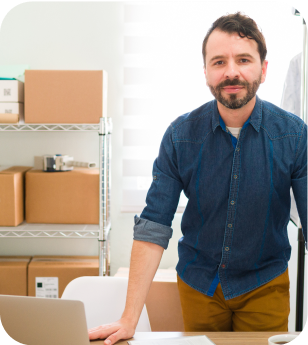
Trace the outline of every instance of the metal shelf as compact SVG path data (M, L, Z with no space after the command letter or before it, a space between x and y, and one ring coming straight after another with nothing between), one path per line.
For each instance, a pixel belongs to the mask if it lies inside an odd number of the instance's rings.
M100 127L99 124L25 124L19 123L21 124L1 124L0 127L0 131L93 131L98 132Z
M99 246L99 275L110 275L110 252L109 234L111 229L110 212L111 167L111 146L112 118L103 116L98 124L26 124L22 122L15 124L0 124L0 132L8 131L27 132L76 132L80 131L91 132L95 132L99 134L99 219L99 225L61 224L28 224L25 222L16 227L0 227L0 238L84 238L97 239Z
M42 132L50 131L48 132L56 131L65 132L70 131L77 132L75 131L98 132L101 134L110 134L112 131L112 125L111 118L101 118L100 123L96 124L27 124L22 122L18 124L0 124L0 131L44 131Z
M35 237L64 238L84 238L99 239L99 225L85 224L30 224L25 222L16 227L0 227L0 238L7 238L26 237L30 238Z
M14 227L0 227L0 238L7 238L26 237L30 238L35 237L62 238L87 238L105 240L108 238L109 233L111 229L111 223L109 222L103 230L101 239L99 235L100 234L99 225L91 224L31 224L24 222L18 226Z

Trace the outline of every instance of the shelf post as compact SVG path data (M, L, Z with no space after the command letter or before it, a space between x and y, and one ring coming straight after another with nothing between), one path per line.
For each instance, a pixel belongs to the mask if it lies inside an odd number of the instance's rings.
M110 275L110 265L109 244L110 218L110 204L111 168L111 161L110 163L111 155L111 118L100 118L99 147L99 275L101 276Z

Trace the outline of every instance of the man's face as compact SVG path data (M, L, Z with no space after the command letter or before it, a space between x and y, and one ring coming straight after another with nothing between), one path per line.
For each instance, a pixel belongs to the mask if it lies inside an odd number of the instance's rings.
M267 60L261 64L257 43L254 39L242 38L236 33L229 34L216 29L210 34L206 47L206 64L204 71L207 83L213 95L221 104L230 109L237 109L242 107L255 97L259 85L265 81L267 66Z

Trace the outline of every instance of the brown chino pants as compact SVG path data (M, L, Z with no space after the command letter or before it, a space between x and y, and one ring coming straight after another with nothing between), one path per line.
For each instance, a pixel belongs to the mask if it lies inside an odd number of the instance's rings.
M199 332L248 331L259 332L282 331L280 332L288 331L288 318L290 310L289 279L288 268L284 273L267 283L254 290L229 300L225 300L222 291L220 282L212 298L192 288L185 283L178 277L178 286L180 297L185 330L187 332Z

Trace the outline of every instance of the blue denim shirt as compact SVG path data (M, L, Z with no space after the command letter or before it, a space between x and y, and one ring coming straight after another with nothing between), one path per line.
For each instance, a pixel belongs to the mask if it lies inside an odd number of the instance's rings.
M168 128L162 140L158 157L153 164L153 180L146 199L147 204L139 218L135 215L134 239L158 244L166 249L172 234L171 224L176 210L182 189L189 200L182 217L181 228L183 234L178 243L179 260L176 269L180 278L190 286L206 295L213 296L219 281L226 300L230 299L252 290L282 274L286 269L290 258L291 248L287 233L287 227L290 217L290 187L292 186L303 229L304 236L307 243L307 126L299 117L287 112L268 102L261 100L257 95L255 106L251 115L243 127L238 140L226 131L226 127L218 112L216 100L211 101L192 111L177 118Z

